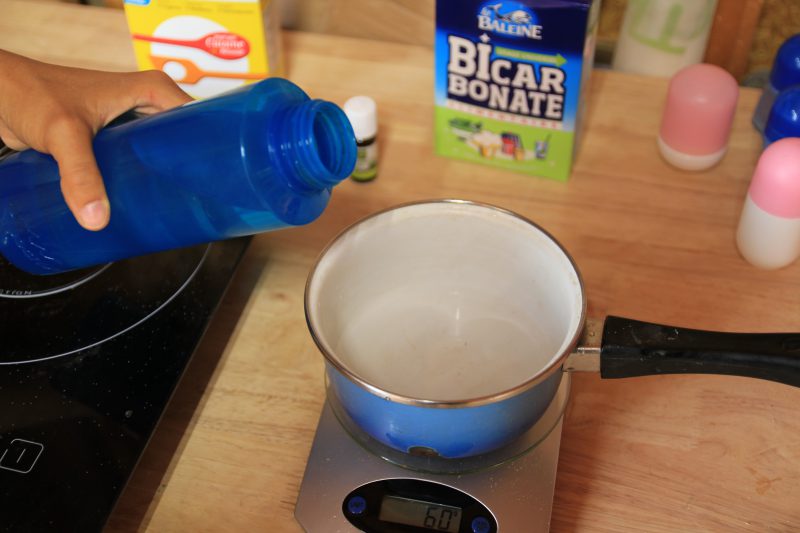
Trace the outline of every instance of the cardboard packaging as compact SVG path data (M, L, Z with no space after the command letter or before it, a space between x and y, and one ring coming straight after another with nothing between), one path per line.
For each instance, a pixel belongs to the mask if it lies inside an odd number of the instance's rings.
M279 11L276 0L125 0L124 7L138 64L140 70L160 69L167 73L188 93L197 99L212 96L261 79L282 74Z
M438 154L559 180L568 180L576 150L582 117L585 111L585 95L593 62L599 0L535 0L494 2L483 0L437 0L435 48L435 128L436 150Z

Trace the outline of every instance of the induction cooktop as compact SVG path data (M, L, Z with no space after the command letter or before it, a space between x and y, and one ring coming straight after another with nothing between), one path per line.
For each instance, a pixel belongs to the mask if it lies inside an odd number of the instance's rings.
M0 531L94 532L102 529L196 349L250 239L244 238L165 252L52 276L33 276L20 271L0 257Z

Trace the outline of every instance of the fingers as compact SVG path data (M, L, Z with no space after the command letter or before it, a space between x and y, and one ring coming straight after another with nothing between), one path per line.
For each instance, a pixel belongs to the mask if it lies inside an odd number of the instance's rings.
M81 226L89 230L101 230L107 225L110 217L110 206L92 148L92 139L95 131L110 119L132 107L144 112L156 112L185 104L193 99L180 89L171 78L161 71L134 72L126 75L113 74L113 81L120 84L112 88L107 99L109 113L101 113L108 117L97 124L88 124L78 120L66 119L58 122L58 127L52 126L53 135L48 135L47 151L57 160L61 177L61 189L67 204Z
M28 147L25 143L20 140L15 133L9 129L1 119L0 121L0 140L10 149L20 151Z
M103 182L92 149L93 132L87 125L72 119L63 119L53 124L48 139L47 151L56 159L61 177L61 188L65 201L78 222L85 229L95 231L102 229L109 223L110 207Z
M17 149L28 147L51 154L57 162L61 179L61 187L66 203L80 225L89 230L100 230L109 223L110 206L92 148L93 135L116 117L132 108L151 113L161 111L187 103L193 99L182 91L169 76L160 71L129 73L110 73L54 66L14 57L13 60L19 62L28 69L25 85L7 93L14 97L5 97L6 105L0 108L0 138L12 148Z
M132 73L131 76L135 81L129 86L135 97L135 107L139 110L145 112L154 112L161 111L182 105L193 100L165 73L158 70L151 70L142 72Z

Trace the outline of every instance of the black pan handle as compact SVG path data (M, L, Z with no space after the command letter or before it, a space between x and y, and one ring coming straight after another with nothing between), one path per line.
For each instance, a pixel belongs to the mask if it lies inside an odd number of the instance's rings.
M600 370L602 378L620 378L650 375L692 373L734 375L769 380L800 387L800 333L724 333L673 327L610 316L604 322L600 354Z

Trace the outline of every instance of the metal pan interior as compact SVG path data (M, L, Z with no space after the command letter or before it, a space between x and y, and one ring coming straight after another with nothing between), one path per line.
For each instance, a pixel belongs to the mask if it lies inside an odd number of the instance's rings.
M522 217L496 207L469 202L448 200L411 204L378 213L350 227L329 245L312 271L306 290L306 315L313 337L329 362L355 382L377 394L404 403L447 404L457 406L482 404L522 392L560 368L561 361L574 345L585 318L585 299L580 275L568 254L547 232Z

